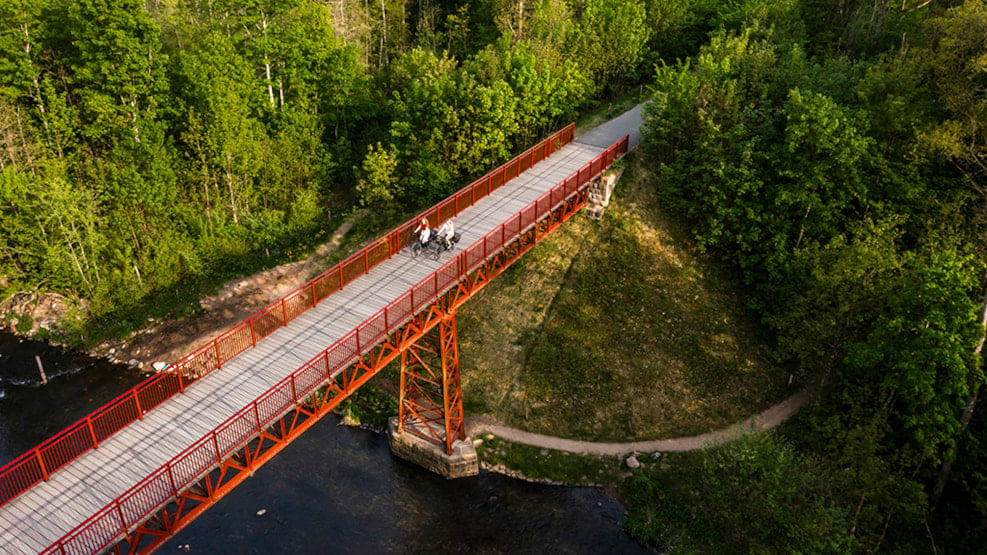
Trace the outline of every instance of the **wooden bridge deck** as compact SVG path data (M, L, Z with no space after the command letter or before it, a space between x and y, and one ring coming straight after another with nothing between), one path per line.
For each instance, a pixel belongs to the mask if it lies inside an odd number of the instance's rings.
M436 261L422 257L412 259L407 248L337 292L224 365L191 385L184 394L176 395L107 440L13 500L0 508L0 550L4 553L37 553L42 551L257 398L344 335L410 289L446 261L449 254ZM463 234L459 246L472 245L605 149L577 139L456 216L457 231Z

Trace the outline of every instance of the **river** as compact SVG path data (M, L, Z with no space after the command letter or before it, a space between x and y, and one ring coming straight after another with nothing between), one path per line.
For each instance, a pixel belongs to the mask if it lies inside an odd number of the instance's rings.
M619 527L624 508L595 488L546 486L527 483L484 471L474 478L447 480L391 456L384 435L337 425L340 420L331 414L315 425L181 532L162 549L163 553L187 546L190 553L406 553L459 552L490 553L650 553L631 539ZM25 339L0 331L0 464L4 464L141 381L145 377L141 372ZM41 359L50 382L41 387L35 354Z

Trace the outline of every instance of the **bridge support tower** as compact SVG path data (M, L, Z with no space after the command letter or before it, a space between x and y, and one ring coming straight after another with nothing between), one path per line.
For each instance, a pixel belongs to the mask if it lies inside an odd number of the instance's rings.
M399 415L390 419L388 437L392 453L401 458L424 467L448 478L459 478L478 474L478 460L472 441L466 436L462 399L455 311L443 316L439 323L402 351L401 360Z

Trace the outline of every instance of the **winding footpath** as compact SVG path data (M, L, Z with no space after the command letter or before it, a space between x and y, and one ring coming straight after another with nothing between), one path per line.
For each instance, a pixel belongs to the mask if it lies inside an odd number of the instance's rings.
M656 452L675 452L696 450L708 445L724 443L757 429L771 429L781 424L808 402L811 396L805 392L800 392L789 397L780 403L742 422L723 429L689 437L621 443L604 443L574 440L539 434L525 431L503 425L494 418L486 415L467 415L466 420L467 435L475 438L487 433L512 442L538 447L581 454L618 456L636 453Z

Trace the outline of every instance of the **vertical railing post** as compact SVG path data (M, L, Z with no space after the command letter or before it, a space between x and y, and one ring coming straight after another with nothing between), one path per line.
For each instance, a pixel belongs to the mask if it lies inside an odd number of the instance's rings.
M219 345L218 339L213 342L215 354L217 358L217 368L222 368L223 361L220 354Z
M311 286L312 294L312 300L313 304L312 306L314 309L317 305L317 297L315 287L315 282L313 281Z
M141 407L138 394L138 390L136 388L132 390L138 414L139 419L143 421L143 411Z
M171 462L166 466L169 482L171 486L173 495L177 498L178 494L178 489L176 486L173 475Z
M256 348L256 343L257 343L255 330L254 325L254 318L250 318L249 322L250 324L250 328L252 339L252 346Z
M184 393L184 384L183 373L180 366L176 365L173 370L177 375L180 391L182 393Z
M122 509L120 503L117 501L115 501L115 506L121 527L120 531L123 533L126 533L128 528L128 523L126 522L122 513Z
M39 466L41 470L44 481L49 481L49 475L46 469L42 455L40 449L35 449L36 454Z
M90 432L91 438L93 442L93 448L98 450L99 443L96 438L91 418L88 414L86 418L88 428Z
M217 464L222 462L218 447L218 442L215 431L211 432L211 437ZM212 494L210 491L210 498L212 498Z
M281 301L282 310L283 314L283 319L285 328L288 324L287 314L285 300L284 302L284 298L282 298Z

